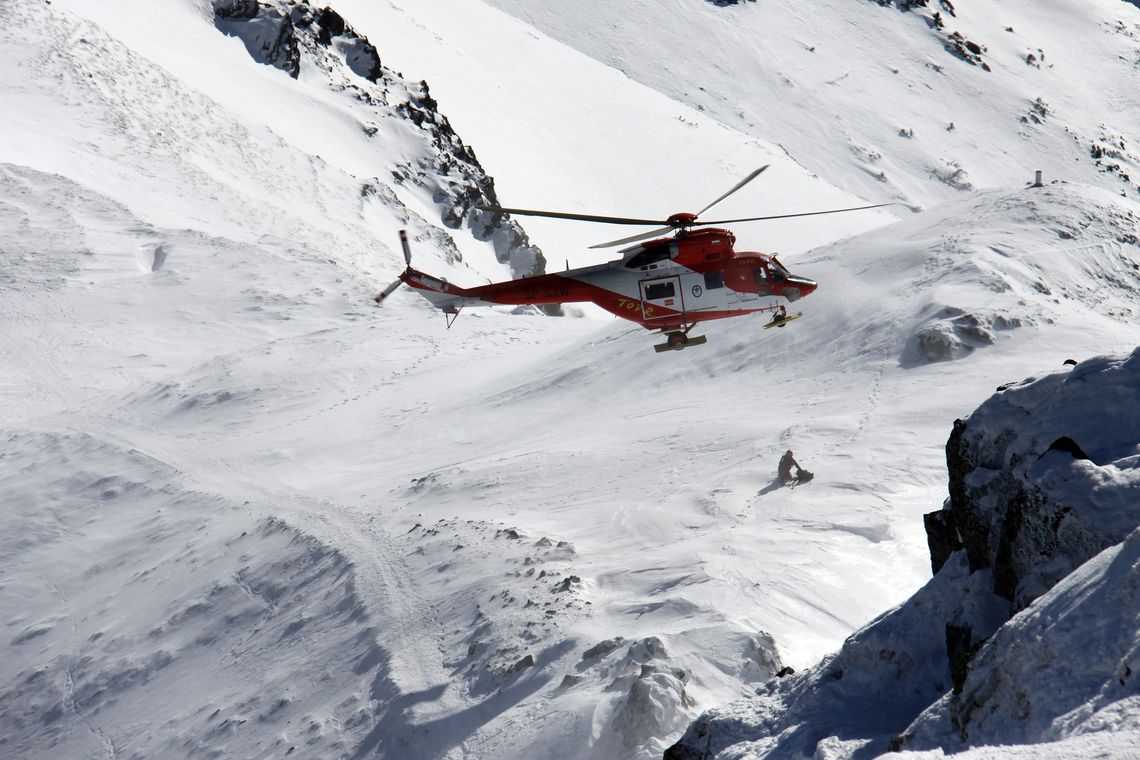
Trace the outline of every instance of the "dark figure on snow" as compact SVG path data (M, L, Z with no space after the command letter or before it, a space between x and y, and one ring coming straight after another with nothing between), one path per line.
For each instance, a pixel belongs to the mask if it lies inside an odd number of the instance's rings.
M785 453L780 460L778 468L778 477L781 483L785 485L793 481L797 478L791 474L794 466L798 472L801 468L794 458L793 451L789 449Z

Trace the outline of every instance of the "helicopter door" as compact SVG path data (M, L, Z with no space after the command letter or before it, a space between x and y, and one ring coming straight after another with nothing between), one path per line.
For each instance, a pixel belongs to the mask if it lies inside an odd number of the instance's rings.
M685 311L683 297L680 285L680 278L676 276L640 281L640 288L643 316L646 321L665 318L671 313Z

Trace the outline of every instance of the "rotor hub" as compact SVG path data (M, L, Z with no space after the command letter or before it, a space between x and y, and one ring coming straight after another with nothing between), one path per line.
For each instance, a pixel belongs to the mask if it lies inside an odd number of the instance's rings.
M697 218L697 214L687 213L676 213L667 218L667 224L674 229L683 229L694 225Z

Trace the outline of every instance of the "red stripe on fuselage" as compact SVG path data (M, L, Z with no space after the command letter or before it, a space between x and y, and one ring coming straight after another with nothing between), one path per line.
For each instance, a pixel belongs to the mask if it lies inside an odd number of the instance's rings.
M731 317L761 311L761 308L748 308L683 312L652 304L644 306L639 298L597 286L574 278L556 274L541 275L470 288L465 288L443 282L436 278L414 270L408 270L402 279L411 287L486 304L515 305L585 302L593 303L616 316L637 323L650 330L670 329L697 322ZM419 282L421 277L428 282Z

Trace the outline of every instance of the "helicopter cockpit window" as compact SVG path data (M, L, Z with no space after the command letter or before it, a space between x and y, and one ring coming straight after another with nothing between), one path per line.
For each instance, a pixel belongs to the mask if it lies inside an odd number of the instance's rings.
M667 298L672 298L676 295L673 281L652 284L645 286L645 300L657 300Z
M773 256L769 261L769 267L772 271L773 277L775 279L783 279L789 277L791 273Z
M706 290L710 290L722 288L724 287L724 275L723 271L713 271L704 274L705 288Z
M642 251L636 254L625 263L626 268L635 269L647 266L670 258L670 253L668 248L658 247Z
M764 268L758 267L752 271L756 285L762 288L767 287L768 283L768 273Z

